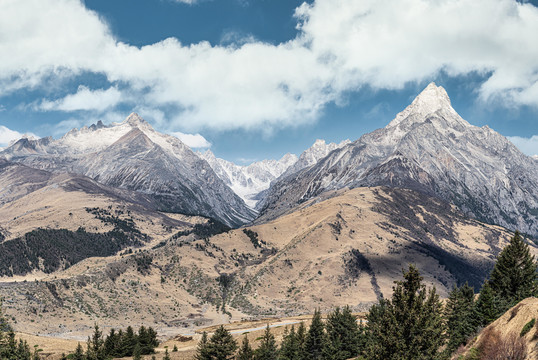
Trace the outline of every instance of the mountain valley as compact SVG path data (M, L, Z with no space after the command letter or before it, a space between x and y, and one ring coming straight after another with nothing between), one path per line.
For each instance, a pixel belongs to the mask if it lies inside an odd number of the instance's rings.
M244 167L216 157L211 151L195 152L175 137L158 132L133 112L124 122L73 129L61 138L21 139L0 152L0 297L5 298L3 309L17 331L84 341L97 322L107 329L125 325L154 327L163 338L181 334L187 336L202 327L246 319L292 316L348 305L359 312L392 295L394 281L410 263L417 265L427 286L435 286L444 299L455 285L471 284L477 292L490 272L500 251L507 245L515 230L524 232L532 254L538 254L538 163L490 128L472 126L455 112L444 89L432 83L386 127L364 135L354 142L327 143L319 139L299 156L287 153L279 160L263 160Z

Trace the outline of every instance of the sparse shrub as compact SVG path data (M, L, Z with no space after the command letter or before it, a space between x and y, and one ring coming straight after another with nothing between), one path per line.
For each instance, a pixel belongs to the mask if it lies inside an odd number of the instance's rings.
M535 325L536 319L534 318L525 324L521 331L520 336L522 337L526 335L533 327Z
M493 329L489 328L484 331L483 338L479 347L481 359L494 360L524 360L527 355L526 343L524 339L513 333L503 338L500 333Z

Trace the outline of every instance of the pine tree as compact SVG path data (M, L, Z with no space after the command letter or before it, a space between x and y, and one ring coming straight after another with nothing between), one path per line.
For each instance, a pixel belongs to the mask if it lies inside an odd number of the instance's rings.
M254 356L254 353L249 343L247 335L245 335L238 353L236 357L237 360L253 360Z
M79 342L77 346L77 347L74 354L73 353L72 359L75 360L85 360L84 351L82 346Z
M137 342L134 348L132 356L133 356L133 360L141 360L142 358L141 348L140 343Z
M307 354L305 350L306 343L307 333L306 327L303 322L301 322L297 330L296 335L299 352L300 359L307 359Z
M324 337L325 337L324 330L324 325L321 317L321 313L318 308L314 313L312 320L311 325L307 333L304 346L304 353L308 359L314 360L323 359L323 350L326 343Z
M86 359L90 360L105 360L106 356L104 350L104 342L102 333L96 323L94 326L94 332L90 339L89 337L88 340Z
M208 346L207 346L209 358L215 360L224 360L233 359L235 352L237 348L237 344L230 333L221 325L215 332L209 341Z
M534 260L534 256L530 254L529 246L521 238L520 234L516 231L509 244L502 251L499 255L496 263L491 273L489 283L494 294L500 298L506 300L507 304L502 311L503 312L525 298L532 296L536 293L537 283L537 265Z
M197 348L195 356L195 360L210 360L211 358L209 354L209 346L207 334L205 331L202 333L202 337L197 346Z
M286 326L285 330L280 350L278 360L301 360L302 351L298 336L293 325L292 326L290 332Z
M256 350L254 354L254 360L276 360L278 356L278 352L274 335L271 333L270 328L268 324L262 337L260 346Z
M447 324L447 335L449 340L447 346L446 354L450 354L460 346L466 344L467 340L476 330L474 318L474 290L467 283L461 287L454 287L450 294L446 304L444 313Z
M489 281L485 281L484 285L483 285L478 298L475 304L474 315L475 327L484 327L497 319L500 314L500 309L505 306L499 304L499 299L494 295L490 285Z
M337 308L329 314L325 325L327 332L329 346L328 353L330 353L332 358L336 360L345 360L357 356L359 351L360 332L356 317L352 313L350 308L347 306L341 310Z
M366 328L368 339L365 351L365 358L375 360L394 360L399 359L430 360L442 358L439 349L444 343L445 324L441 316L442 310L442 305L434 288L427 290L418 271L415 266L410 265L408 271L404 273L404 280L396 282L391 300L381 300L379 304L372 307L367 317L368 322Z
M137 338L132 327L128 326L123 337L122 336L121 349L121 356L124 357L130 356L132 355L137 342Z

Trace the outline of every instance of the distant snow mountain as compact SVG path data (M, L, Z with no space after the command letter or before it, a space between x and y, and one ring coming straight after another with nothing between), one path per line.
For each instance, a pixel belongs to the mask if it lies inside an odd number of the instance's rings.
M287 174L295 172L313 164L334 150L339 148L349 143L348 139L339 144L331 143L328 144L323 140L318 139L313 145L302 153L299 158L296 155L288 153L278 160L264 160L252 163L246 166L237 165L229 161L218 158L209 150L203 153L198 153L202 158L208 162L218 176L238 195L251 207L255 208L258 202L263 199L265 194L271 183L278 178Z
M255 198L259 193L269 188L271 182L280 176L283 172L299 160L296 155L288 153L279 160L265 160L252 163L247 166L241 166L217 157L209 150L203 153L199 153L200 157L207 161L218 176L239 196L253 209L259 200Z
M273 183L264 201L260 203L261 217L258 221L271 219L289 210L294 205L315 197L328 190L381 185L413 189L438 197L454 204L467 214L480 220L538 235L538 162L520 152L510 141L487 126L481 128L471 125L456 113L445 90L432 83L403 111L385 127L364 135L359 139L334 151L313 165L282 177Z
M50 137L36 140L21 139L0 153L9 160L22 163L33 168L59 172L67 172L85 175L105 185L137 191L151 196L161 210L208 216L219 220L231 226L241 225L253 219L255 214L215 173L206 161L202 160L187 146L176 137L159 133L134 112L125 121L106 126L100 122L91 126L72 130L56 141Z
M352 142L349 140L345 140L339 143L340 144L332 143L326 144L325 140L317 139L313 145L309 148L304 151L300 156L297 162L296 162L286 170L284 174L282 174L283 177L296 172L312 165L316 163L321 159L328 155L332 151L343 147Z

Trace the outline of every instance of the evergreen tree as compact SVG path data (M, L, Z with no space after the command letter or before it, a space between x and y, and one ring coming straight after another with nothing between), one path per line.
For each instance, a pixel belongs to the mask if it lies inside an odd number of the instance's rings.
M237 344L230 333L221 325L215 332L209 341L207 347L208 351L209 359L216 360L224 360L233 359L235 352L237 349Z
M133 356L133 360L140 360L143 358L141 357L142 353L140 343L137 342L134 348L132 356Z
M495 295L507 301L506 307L500 312L503 312L525 298L532 296L536 293L537 277L537 265L534 260L534 256L530 254L529 246L521 238L520 234L516 231L509 244L502 251L499 256L490 276L490 285Z
M497 319L500 314L500 308L505 306L499 305L499 299L494 295L490 285L489 281L485 281L484 285L483 285L478 298L475 304L474 315L475 327L484 327Z
M122 336L121 347L121 356L124 357L130 356L132 355L137 342L137 338L132 327L128 326L123 337Z
M254 353L249 343L247 335L245 335L238 353L236 357L237 360L253 360L254 356Z
M262 337L260 346L256 350L254 354L254 360L276 360L278 356L278 351L274 335L271 333L270 328L268 324L264 333Z
M301 322L297 330L296 335L297 343L299 350L299 358L302 359L307 359L307 355L305 349L306 340L307 334L306 328L303 322Z
M368 321L366 328L368 339L365 351L366 358L374 360L394 360L398 359L429 360L442 358L439 349L444 343L445 324L441 316L442 310L442 305L434 288L427 290L418 271L415 266L410 265L408 271L404 273L404 280L396 282L391 300L381 300L379 304L372 307L367 317Z
M302 353L301 345L299 343L298 335L296 334L294 325L289 332L287 327L286 327L283 338L280 350L278 360L300 360Z
M304 347L304 353L307 358L313 360L323 359L323 353L324 345L326 344L324 330L324 325L321 317L321 313L318 308L314 313L311 325L307 333L305 342Z
M350 308L347 306L341 310L337 308L329 314L325 325L327 333L329 346L328 351L333 359L338 360L345 360L357 356L359 352L360 330L356 318L352 313Z
M209 354L209 350L208 348L209 346L207 334L205 331L202 333L202 337L197 346L197 348L195 356L195 360L210 360L211 358Z
M104 344L104 351L107 356L111 356L113 357L120 356L122 355L117 353L119 348L120 340L118 333L115 332L115 329L111 329L109 334L106 338Z
M73 353L72 359L75 360L85 360L85 357L82 345L79 342L77 346L77 347L74 354Z
M102 332L96 323L94 326L94 332L90 339L89 337L88 340L86 359L90 360L105 360L106 356L104 350L104 342Z
M460 346L466 344L467 340L476 330L474 318L474 290L467 283L461 287L454 287L450 294L446 304L444 313L447 325L447 335L449 340L447 346L446 352L450 354Z

